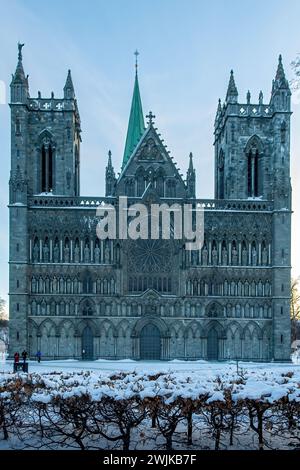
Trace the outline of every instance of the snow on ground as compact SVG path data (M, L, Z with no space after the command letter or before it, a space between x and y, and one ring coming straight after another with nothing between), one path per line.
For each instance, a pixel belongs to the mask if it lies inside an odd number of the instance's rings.
M54 371L59 372L68 372L85 370L102 372L101 371L111 372L124 371L130 372L134 371L141 372L194 372L198 371L207 375L214 375L214 376L238 369L236 361L220 362L210 362L202 360L194 361L172 360L174 361L135 361L131 359L117 360L117 361L101 359L94 361L82 361L70 359L69 360L43 361L40 364L35 361L29 361L29 372L45 373ZM281 372L292 371L300 371L300 360L295 363L279 363L271 362L272 363L238 362L238 367L251 372L259 371L260 373L275 371ZM10 372L13 368L13 362L10 360L0 362L0 372Z

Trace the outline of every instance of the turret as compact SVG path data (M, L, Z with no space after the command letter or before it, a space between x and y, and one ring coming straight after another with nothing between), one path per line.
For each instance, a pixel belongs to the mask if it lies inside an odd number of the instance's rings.
M29 91L28 76L25 76L22 60L22 49L25 44L18 43L18 61L15 73L12 76L12 80L10 85L11 89L11 103L25 103L29 97Z
M227 103L231 103L233 104L238 102L238 93L234 78L233 70L231 70L229 82L226 97L226 101Z
M187 172L186 184L187 188L187 193L188 197L194 198L196 197L195 193L196 183L196 177L195 170L193 166L193 156L192 151L189 156L189 166Z
M113 164L112 166L111 152L109 149L108 156L108 162L106 168L106 180L105 178L106 184L106 196L110 196L114 195L114 191L115 187L116 179Z
M63 91L64 91L64 99L74 99L75 97L75 92L72 80L71 74L71 70L69 68L66 81Z
M272 88L271 99L270 104L274 105L277 111L285 111L290 112L290 102L291 92L289 86L288 80L286 79L284 70L282 62L282 57L283 56L279 55L278 65L275 78L272 84Z

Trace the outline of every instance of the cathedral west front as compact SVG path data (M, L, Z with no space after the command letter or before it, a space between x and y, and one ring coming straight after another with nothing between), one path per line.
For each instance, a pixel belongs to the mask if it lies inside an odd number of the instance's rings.
M43 359L102 359L170 360L175 359L204 360L286 361L290 359L290 273L291 265L290 104L291 94L280 56L269 100L265 101L261 91L257 102L252 103L250 93L241 103L232 71L224 103L219 100L214 125L214 165L215 197L211 199L196 199L196 178L192 153L186 159L187 172L184 180L155 127L153 114L149 112L145 126L137 72L136 73L122 167L116 176L112 155L109 151L105 173L105 196L85 197L80 192L81 138L80 117L70 70L61 97L30 97L28 78L24 73L22 53L23 44L19 44L18 62L11 84L11 172L9 184L10 244L10 354L27 349L32 358L40 349ZM118 211L120 198L125 196L129 207L135 203L178 205L189 204L204 211L204 239L200 250L187 250L184 239L100 239L97 235L97 209L108 203Z

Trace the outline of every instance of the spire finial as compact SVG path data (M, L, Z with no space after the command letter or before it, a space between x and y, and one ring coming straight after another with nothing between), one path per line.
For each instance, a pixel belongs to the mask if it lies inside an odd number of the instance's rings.
M234 74L232 68L230 72L230 77L227 91L226 100L227 104L228 102L233 103L237 103L238 93L234 78Z
M138 57L139 53L137 49L134 53L135 57L135 65L136 73L137 75L138 65Z
M19 42L18 43L18 59L20 63L22 60L22 48L23 48L25 44L23 42L23 44Z
M146 118L148 118L148 125L152 125L153 123L153 118L154 120L156 116L151 112L153 111L149 111L148 115L146 115Z

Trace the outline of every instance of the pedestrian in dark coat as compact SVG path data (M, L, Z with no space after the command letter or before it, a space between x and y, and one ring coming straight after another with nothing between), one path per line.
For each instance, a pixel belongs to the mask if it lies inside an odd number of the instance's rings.
M36 354L37 360L39 364L41 360L41 352L39 349Z
M19 359L20 357L19 352L15 352L14 357L14 361L15 363L19 363Z
M28 356L27 351L23 350L22 354L23 362L24 364L26 362L27 356L27 354Z

